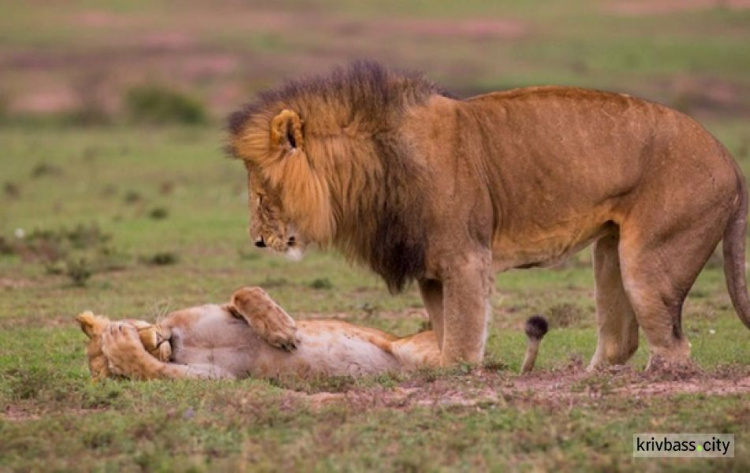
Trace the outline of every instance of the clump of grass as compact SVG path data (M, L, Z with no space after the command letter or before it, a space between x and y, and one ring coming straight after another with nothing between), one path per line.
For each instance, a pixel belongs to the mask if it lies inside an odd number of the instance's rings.
M590 318L581 307L575 304L566 302L551 306L548 311L548 318L553 326L562 328L587 326Z
M329 290L334 287L333 283L327 278L317 278L309 283L309 287L316 290Z
M125 203L129 204L133 204L139 202L143 199L140 193L131 190L127 192L126 193L123 199Z
M321 392L345 392L350 390L357 386L358 380L351 376L347 376L315 377L307 379L290 376L269 379L269 383L274 386L286 389L305 392L309 394Z
M179 256L173 252L158 252L151 255L143 257L142 260L145 264L157 266L164 266L176 264L179 260Z
M7 237L0 236L0 255L11 255L16 253L15 247Z
M270 288L283 287L287 286L291 284L286 278L272 278L268 277L262 282L261 287L266 288Z
M148 215L152 219L157 220L161 220L166 219L169 215L169 210L163 207L156 207L151 210L150 210Z
M8 181L3 184L3 192L6 197L13 199L19 198L21 194L21 190L19 185L14 182Z
M370 318L379 312L381 308L376 304L370 304L368 301L356 307L364 312L366 318Z
M3 251L9 254L18 254L24 261L35 261L41 263L48 274L65 275L69 277L75 286L83 286L92 275L97 272L110 271L122 269L127 266L130 257L117 249L110 244L111 235L103 232L97 224L88 225L80 224L70 229L66 228L34 230L24 237L13 240L4 239Z
M207 113L204 105L197 99L164 86L153 84L135 86L126 92L124 103L127 112L131 121L141 124L164 124L171 123L194 124L201 124L207 122Z
M62 175L63 172L61 168L57 166L47 163L43 162L36 165L31 172L31 177L36 179L47 176L57 176Z
M159 193L162 195L170 195L174 192L175 184L174 182L170 181L165 181L160 184L159 189Z
M82 258L69 259L66 263L66 270L65 272L75 286L81 287L85 286L90 277L93 275L93 270L89 261L85 258L81 257Z

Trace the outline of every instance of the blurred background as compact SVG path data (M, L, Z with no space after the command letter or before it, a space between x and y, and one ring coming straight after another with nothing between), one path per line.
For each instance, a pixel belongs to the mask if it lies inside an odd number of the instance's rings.
M0 20L0 114L5 121L43 117L75 125L99 125L116 123L175 122L199 123L219 119L257 92L282 80L325 71L356 58L372 58L394 67L419 70L460 96L533 84L566 84L628 92L674 106L704 119L747 118L750 114L750 0L585 0L553 1L344 0L172 1L138 0L56 1L3 1Z
M298 265L255 250L247 239L246 176L241 164L224 158L224 117L261 90L301 76L321 73L359 58L375 59L391 67L418 70L459 96L535 84L566 84L631 93L670 105L695 116L725 143L748 172L750 164L750 0L571 0L567 1L393 0L228 0L196 1L117 0L55 1L2 1L0 18L0 290L14 291L14 298L0 298L0 329L22 321L42 325L67 320L85 305L115 315L159 315L167 309L225 299L236 286L262 284L290 312L368 318L364 323L407 334L419 327L419 317L390 317L386 312L422 310L421 300L413 288L400 298L389 297L382 283L368 272L351 268L335 253L312 252ZM549 314L587 330L594 324L590 253L585 251L556 271L511 272L498 278L495 327L520 327L531 311ZM705 293L717 294L716 310L727 312L728 324L735 323L723 286L718 256Z

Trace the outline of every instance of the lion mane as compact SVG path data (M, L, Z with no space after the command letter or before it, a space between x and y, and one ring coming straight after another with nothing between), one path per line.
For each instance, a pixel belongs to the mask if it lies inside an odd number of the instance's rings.
M334 244L349 258L367 265L384 278L391 292L400 292L408 281L423 276L425 269L426 226L423 221L423 195L414 181L424 174L415 168L420 165L408 158L410 151L398 135L402 117L407 107L424 103L433 95L450 95L418 73L394 73L373 62L359 62L346 69L339 68L329 76L290 82L280 88L260 93L258 100L229 116L229 130L233 138L228 152L234 156L253 156L256 169L261 169L272 188L284 186L281 205L300 229L321 245ZM287 108L297 111L301 125L289 131L289 140L299 147L305 146L308 159L275 159L270 148L269 124Z

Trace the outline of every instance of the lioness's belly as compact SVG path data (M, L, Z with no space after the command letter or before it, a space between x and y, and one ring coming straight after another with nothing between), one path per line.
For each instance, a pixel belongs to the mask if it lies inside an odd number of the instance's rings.
M234 377L272 377L288 375L303 376L353 376L396 371L401 367L398 361L384 345L380 346L372 341L381 339L362 328L336 321L298 321L298 336L301 342L295 351L289 352L273 347L260 339L244 320L235 317L219 306L209 305L181 311L179 318L163 321L172 329L172 362L180 364L213 367L218 374L227 373Z

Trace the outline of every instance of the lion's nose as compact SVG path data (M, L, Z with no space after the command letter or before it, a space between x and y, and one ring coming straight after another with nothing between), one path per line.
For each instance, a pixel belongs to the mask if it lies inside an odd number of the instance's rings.
M260 248L264 248L267 246L265 242L263 237L262 236L257 239L256 239L254 243L256 247Z

